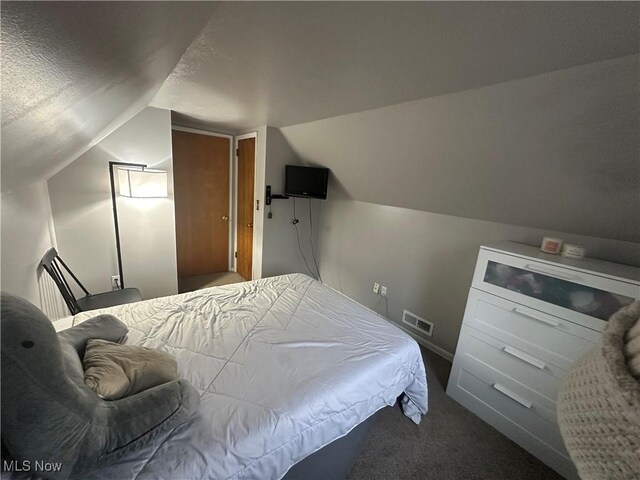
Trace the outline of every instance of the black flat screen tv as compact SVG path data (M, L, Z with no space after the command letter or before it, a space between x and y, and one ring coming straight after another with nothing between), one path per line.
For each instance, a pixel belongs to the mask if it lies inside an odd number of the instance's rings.
M285 170L285 195L295 197L299 197L321 199L327 199L327 191L329 168L324 168L290 165L286 165Z

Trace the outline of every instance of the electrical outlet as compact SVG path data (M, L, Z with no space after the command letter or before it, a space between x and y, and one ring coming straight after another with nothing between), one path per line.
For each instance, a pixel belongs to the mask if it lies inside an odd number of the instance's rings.
M378 283L374 283L373 285L373 289L372 290L374 294L378 294L380 289L380 285Z
M387 295L387 287L385 286L381 286L380 292L381 296L386 297Z
M119 275L115 275L111 277L111 283L112 289L119 289L120 287L120 277Z

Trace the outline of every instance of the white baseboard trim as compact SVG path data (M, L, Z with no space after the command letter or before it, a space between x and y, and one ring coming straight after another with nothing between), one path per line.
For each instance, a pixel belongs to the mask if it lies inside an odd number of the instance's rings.
M396 325L416 340L419 344L438 355L450 362L453 362L454 355L446 350L434 344L415 334L409 330L397 324Z

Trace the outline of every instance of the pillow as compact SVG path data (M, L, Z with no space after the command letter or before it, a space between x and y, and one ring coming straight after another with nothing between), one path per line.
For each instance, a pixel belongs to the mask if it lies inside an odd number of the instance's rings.
M58 336L62 342L69 344L75 349L79 358L83 357L88 339L96 338L121 343L128 333L128 327L118 319L112 315L106 314L102 314L91 318L68 329L58 332Z
M100 339L92 339L87 342L83 362L85 384L103 398L107 400L114 400L129 396L156 386L179 379L176 360L169 354L160 350L130 345L124 345Z
M84 384L84 371L81 359L83 358L87 343L89 339L96 338L117 342L121 342L126 336L128 332L128 327L122 322L114 316L107 314L103 314L91 318L77 325L62 331L58 332L66 373L73 381L80 384Z

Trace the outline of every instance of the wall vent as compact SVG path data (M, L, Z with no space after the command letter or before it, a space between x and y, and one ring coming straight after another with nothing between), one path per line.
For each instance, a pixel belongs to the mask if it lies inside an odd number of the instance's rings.
M414 328L424 333L429 336L432 336L434 324L418 316L407 310L403 310L402 322L409 325Z

